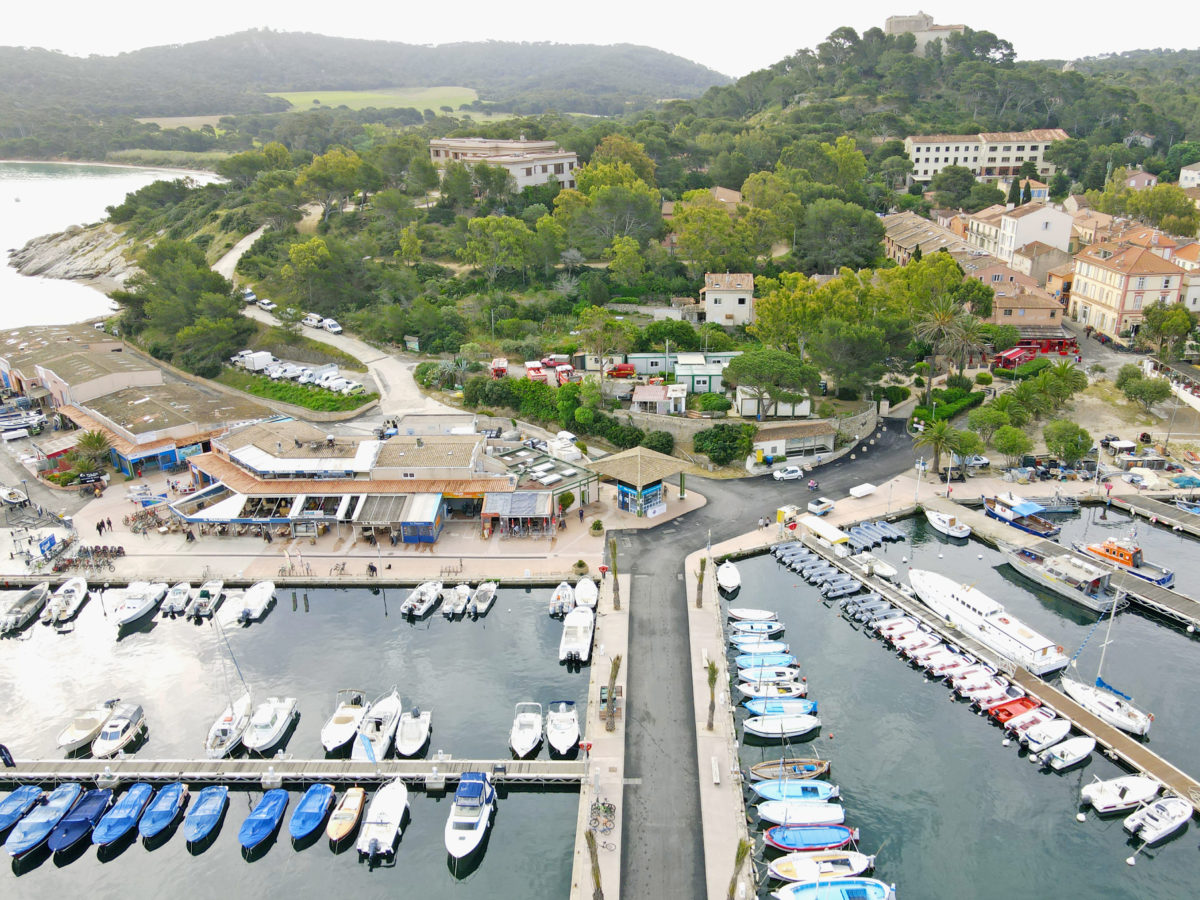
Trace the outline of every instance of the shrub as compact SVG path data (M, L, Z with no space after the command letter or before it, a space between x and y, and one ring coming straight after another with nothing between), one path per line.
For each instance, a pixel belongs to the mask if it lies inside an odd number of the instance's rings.
M1021 365L1012 370L1000 368L996 370L996 376L1010 380L1023 381L1033 377L1053 364L1047 357L1040 357Z
M598 535L602 533L604 529L603 523L600 519L596 519L591 522L590 530L594 535Z
M993 376L988 372L983 372L981 371L976 374L974 379L976 384L983 386L987 386L993 384Z
M925 381L923 377L919 375L916 375L913 380L913 385L918 388L923 388L925 385Z
M701 411L728 411L732 406L732 402L722 394L709 392L698 395L697 405Z
M911 395L911 391L907 387L898 385L889 385L885 387L878 387L874 390L873 397L876 401L886 399L893 407L904 401Z
M946 389L958 389L966 392L970 391L973 384L971 377L964 375L952 374L947 376L945 383Z
M723 466L728 464L735 459L749 455L756 430L754 426L747 424L736 425L730 424L721 424L697 432L693 440L694 449L698 452L706 454L714 464Z
M425 361L416 366L414 372L414 379L422 386L429 387L436 382L440 363L437 361Z
M344 411L357 409L369 402L378 398L378 394L374 392L352 396L347 396L311 385L301 385L284 381L277 382L263 376L223 368L215 379L223 384L262 398L295 405L318 411Z
M860 395L858 391L847 387L839 387L836 393L836 398L841 401L857 401Z
M575 502L575 495L570 491L565 491L557 496L557 502L560 507L565 510L569 509Z
M651 431L644 436L641 445L649 449L668 455L673 452L674 444L674 437L669 432L663 431Z
M931 422L951 419L962 411L973 408L981 404L987 395L980 391L950 400L944 401L939 397L934 412L922 405L915 406L913 413L913 418L929 423ZM937 392L952 395L954 391Z

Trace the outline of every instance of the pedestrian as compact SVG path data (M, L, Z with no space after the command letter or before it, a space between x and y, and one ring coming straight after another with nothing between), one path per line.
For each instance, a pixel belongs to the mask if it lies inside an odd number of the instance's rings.
M584 511L581 506L579 509L579 520L581 524L583 523L584 519Z
M101 521L96 524L97 535L102 535L104 527L104 523L105 522Z
M113 526L111 518L106 518L105 523L106 521L106 527L109 532L113 531Z
M764 526L764 518L760 516L760 517L758 521L758 530L762 530Z

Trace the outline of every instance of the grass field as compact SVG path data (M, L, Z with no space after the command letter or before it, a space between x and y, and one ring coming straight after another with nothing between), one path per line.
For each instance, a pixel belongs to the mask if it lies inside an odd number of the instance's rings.
M289 101L295 110L302 111L319 106L333 107L344 106L356 110L370 107L379 108L414 108L419 110L432 109L436 111L442 106L449 106L456 110L461 104L470 103L477 99L477 94L473 89L455 86L389 88L366 91L335 91L283 92L269 94Z
M216 128L222 115L205 115L201 116L153 117L138 118L137 121L141 123L153 123L164 129L185 127L191 130L198 130L204 125L209 125Z

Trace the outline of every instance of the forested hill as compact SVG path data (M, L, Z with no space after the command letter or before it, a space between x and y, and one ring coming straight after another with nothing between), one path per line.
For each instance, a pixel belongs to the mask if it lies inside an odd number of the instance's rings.
M505 42L459 43L433 47L263 30L253 30L189 44L149 48L113 57L78 58L40 49L0 48L0 103L57 108L94 115L152 116L226 114L287 109L285 102L264 95L268 91L357 90L397 87L460 85L476 89L483 100L497 102L516 112L540 112L546 109L612 115L665 98L695 97L711 86L728 82L728 77L683 58L648 47L625 44L612 46Z

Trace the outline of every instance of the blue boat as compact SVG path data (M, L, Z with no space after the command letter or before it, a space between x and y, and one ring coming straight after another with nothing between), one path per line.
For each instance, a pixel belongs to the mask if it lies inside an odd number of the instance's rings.
M747 653L735 657L735 664L740 669L778 667L792 666L797 664L797 659L794 655L783 653Z
M289 800L288 791L281 789L274 789L267 792L255 807L239 829L238 839L243 849L252 850L269 837L279 825Z
M1059 534L1061 530L1059 526L1038 515L1044 508L1038 504L1008 492L984 498L984 511L986 515L1008 524L1020 530L1038 537L1049 539Z
M6 795L0 802L0 832L5 831L16 823L43 795L42 789L32 785L25 785L18 788Z
M118 841L137 825L139 817L154 793L153 786L144 782L139 782L130 786L98 823L92 834L92 844L103 846Z
M799 882L786 885L771 895L779 900L895 900L895 887L877 880L868 878L832 878L827 880L814 882Z
M188 794L188 787L179 781L162 787L150 803L138 824L139 835L148 840L153 839L174 822L186 802Z
M852 828L842 825L779 825L767 829L764 835L765 842L776 848L787 851L809 851L839 849L859 839L859 832L857 828Z
M96 823L108 809L112 801L112 789L93 789L85 793L82 797L60 821L51 832L47 842L50 850L55 853L67 850L92 831Z
M755 698L744 701L743 706L755 716L777 715L809 715L816 714L818 710L818 705L817 701L804 698Z
M5 849L14 857L20 856L38 847L49 835L62 818L68 813L82 792L82 787L75 783L66 783L57 787L42 802L14 826L5 843Z
M225 809L228 797L228 787L214 784L201 790L185 819L184 826L185 840L189 843L196 843L204 841L220 821Z
M321 826L332 804L335 792L333 786L326 784L314 784L308 789L299 802L289 821L289 834L292 839L298 841L307 837Z
M827 782L818 780L776 779L774 780L754 782L749 786L762 800L773 801L800 800L827 801L836 798L841 794L838 787Z

